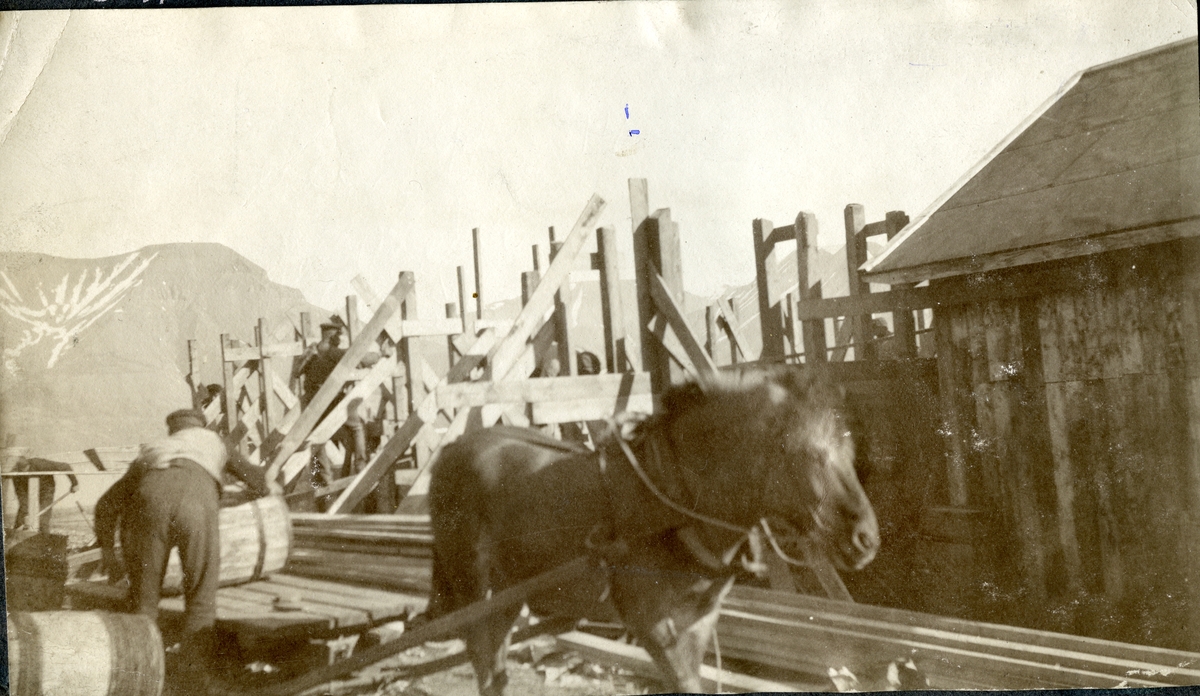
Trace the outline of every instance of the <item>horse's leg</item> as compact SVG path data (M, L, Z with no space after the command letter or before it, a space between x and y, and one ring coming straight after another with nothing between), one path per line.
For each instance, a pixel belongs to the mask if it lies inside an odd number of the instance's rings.
M659 582L647 582L648 576L620 578L614 584L614 598L626 624L634 634L641 638L647 650L668 680L667 687L672 690L687 692L701 692L700 668L717 621L721 602L733 585L733 577L717 579L693 581L686 585L689 576L667 573L659 577Z
M512 626L519 614L520 608L510 608L498 612L469 628L465 634L465 639L477 679L480 696L502 696L507 682L506 663Z

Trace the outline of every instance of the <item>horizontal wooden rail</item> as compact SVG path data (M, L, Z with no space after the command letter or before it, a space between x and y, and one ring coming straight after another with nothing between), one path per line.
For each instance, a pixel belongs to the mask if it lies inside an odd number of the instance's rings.
M497 382L474 382L447 384L437 387L437 403L439 408L444 410L504 403L533 403L587 399L616 399L622 396L650 394L650 380L647 372L632 373L525 379L517 381Z

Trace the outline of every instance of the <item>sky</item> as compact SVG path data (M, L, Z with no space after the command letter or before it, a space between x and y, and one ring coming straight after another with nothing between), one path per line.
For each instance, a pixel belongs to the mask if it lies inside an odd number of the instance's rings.
M608 201L599 223L616 228L628 278L632 276L628 178L648 178L651 209L668 207L681 230L685 288L705 296L754 279L752 222L757 217L788 225L802 209L817 214L822 247L841 247L845 204L864 204L869 222L897 209L916 217L1077 71L1196 34L1196 9L1186 0L987 0L641 2L279 8L169 9L165 9L7 13L0 21L0 249L79 257L110 256L165 242L218 242L233 248L318 305L337 308L359 274L382 294L403 270L415 271L422 307L456 298L454 266L471 267L471 229L481 229L485 301L518 296L520 272L532 268L530 244L546 245L549 225L566 234L593 193Z

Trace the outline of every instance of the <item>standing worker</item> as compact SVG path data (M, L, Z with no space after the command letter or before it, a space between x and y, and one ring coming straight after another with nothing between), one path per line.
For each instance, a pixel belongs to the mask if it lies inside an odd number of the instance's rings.
M297 366L294 375L304 377L300 400L301 408L307 407L325 383L346 352L340 345L344 325L338 316L333 316L330 321L320 325L321 341L306 353ZM340 476L344 477L356 474L367 456L367 446L368 436L365 431L366 426L359 412L362 402L360 398L347 403L347 417L345 423L330 439L342 447L346 454ZM360 362L359 367L371 367L380 360L380 352L372 349ZM344 395L344 390L330 404L322 415L322 420L341 403Z
M50 522L56 485L54 474L49 475L37 477L39 485L38 505L39 509L39 519L31 522L27 522L29 512L28 497L28 477L14 477L13 482L18 501L18 509L13 528L20 529L36 528L40 532L48 533L51 527ZM30 458L20 457L12 471L19 473L52 472L64 472L70 481L70 493L76 493L79 483L69 464L40 458Z
M172 412L166 420L169 435L142 447L142 452L123 477L102 496L95 509L96 533L111 583L122 577L114 549L114 534L119 525L125 564L129 577L129 610L157 620L162 584L172 548L178 548L182 567L185 611L181 650L181 685L204 692L206 677L213 658L217 591L219 584L220 550L218 515L223 473L228 472L243 481L259 497L269 492L263 471L238 457L230 461L227 446L218 434L206 428L204 414L193 409Z

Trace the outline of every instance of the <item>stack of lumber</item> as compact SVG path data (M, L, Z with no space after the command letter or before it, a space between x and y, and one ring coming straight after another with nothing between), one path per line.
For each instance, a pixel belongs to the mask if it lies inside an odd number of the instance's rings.
M1149 687L1200 684L1200 654L965 620L802 595L737 586L723 604L718 633L723 656L792 674L810 689L833 669L845 669L867 680L891 661L912 659L934 689L1011 689ZM428 515L333 515L293 513L294 542L286 573L427 594L430 589L430 550L432 538ZM645 656L632 654L625 645L572 635L572 648L584 651L589 659L627 666L643 662Z
M409 592L430 593L432 534L428 515L369 515L305 513L292 513L293 547L285 571L294 575L347 582Z
M718 627L722 655L795 671L822 675L829 669L846 667L855 674L868 674L890 660L911 658L936 689L1006 689L1153 687L1200 684L1200 654L1149 647L966 620L745 587L736 587L725 601Z

